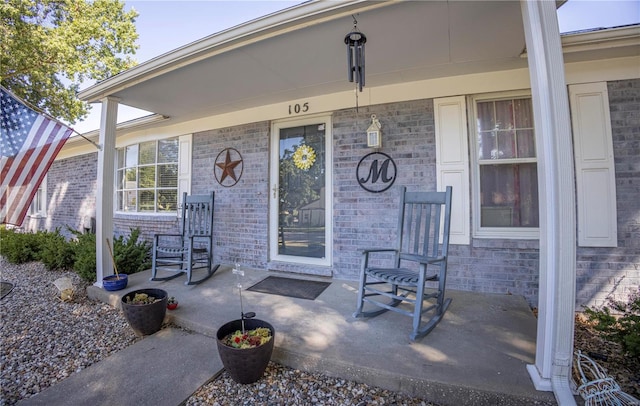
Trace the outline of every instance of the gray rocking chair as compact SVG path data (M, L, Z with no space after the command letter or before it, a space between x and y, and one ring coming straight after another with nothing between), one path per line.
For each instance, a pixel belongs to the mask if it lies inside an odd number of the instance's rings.
M412 342L428 334L440 321L451 302L451 298L444 299L445 291L451 210L452 187L447 185L446 192L406 192L405 187L401 188L400 207L396 245L392 248L372 249L363 250L357 308L354 317L373 317L390 310L413 318L413 330L410 335ZM364 311L365 302L381 308L376 310ZM423 323L423 313L431 312L431 317ZM409 310L406 305L398 306L405 301L414 309ZM434 288L427 287L428 282L434 282ZM442 229L442 243L438 242Z
M184 193L183 198L181 224L182 234L154 234L152 266L152 281L161 281L173 279L185 273L188 275L185 285L199 284L214 274L220 265L213 266L213 230L214 192L208 195L188 195ZM201 279L193 280L193 270L204 269L206 273ZM176 273L174 275L159 277L157 271Z

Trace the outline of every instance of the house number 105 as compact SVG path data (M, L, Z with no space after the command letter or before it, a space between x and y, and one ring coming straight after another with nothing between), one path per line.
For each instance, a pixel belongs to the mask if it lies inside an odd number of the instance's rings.
M307 112L309 109L309 102L304 102L306 103L289 105L289 114L297 114Z

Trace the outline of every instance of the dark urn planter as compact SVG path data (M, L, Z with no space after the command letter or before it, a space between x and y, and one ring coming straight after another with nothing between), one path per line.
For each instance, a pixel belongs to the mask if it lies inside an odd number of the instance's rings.
M153 334L160 330L166 313L168 296L167 292L161 289L140 289L128 293L121 298L121 306L125 317L129 324L137 335L141 336ZM135 304L127 303L127 298L132 301L136 293L144 293L152 297L162 299L154 303L146 304Z
M228 346L224 344L222 340L228 335L242 329L241 320L239 319L225 324L217 330L217 346L219 355L225 368L234 381L241 384L249 384L258 381L263 375L271 358L274 346L275 336L275 331L272 325L262 320L256 319L245 319L245 330L251 330L260 327L265 327L270 329L272 337L268 342L258 347L242 349Z
M111 275L103 278L103 288L108 291L117 291L126 288L128 281L128 274L119 274L118 276L114 275Z

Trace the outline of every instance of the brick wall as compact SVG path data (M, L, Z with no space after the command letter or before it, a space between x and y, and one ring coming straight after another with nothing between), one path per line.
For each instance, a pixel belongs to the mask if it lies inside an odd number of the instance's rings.
M269 138L269 122L262 122L229 128L213 130L194 134L193 139L192 178L191 194L215 193L214 229L215 227L214 263L233 264L237 262L243 266L263 269L267 268L268 204L269 170L268 162ZM226 148L235 148L243 157L242 175L237 184L231 187L220 186L214 175L214 167L218 154ZM236 167L236 175L240 176L240 167Z
M24 227L29 230L43 230L52 231L58 228L63 235L70 237L71 233L66 229L69 227L75 230L83 230L85 218L95 217L95 204L97 169L97 152L76 157L55 161L51 166L47 174L47 217L38 219L26 219Z

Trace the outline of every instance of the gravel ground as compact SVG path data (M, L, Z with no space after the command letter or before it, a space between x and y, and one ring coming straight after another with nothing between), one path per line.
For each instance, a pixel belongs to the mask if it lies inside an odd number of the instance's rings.
M139 340L130 328L120 311L106 304L89 300L86 295L87 284L71 272L47 271L41 263L13 265L0 258L1 280L15 284L13 291L0 302L0 405L13 405L21 399L28 398ZM423 400L411 398L378 388L336 378L294 370L271 362L264 377L254 384L242 385L235 383L226 372L202 387L186 401L186 405L252 405L257 404L280 405L434 405ZM72 302L63 302L53 282L60 277L69 277L77 288Z
M225 371L218 379L203 386L187 400L186 406L207 405L221 406L284 405L365 405L369 406L380 405L406 405L410 406L427 405L435 406L435 404L416 398L412 398L382 389L337 378L333 378L317 374L313 374L285 367L274 363L270 363L262 379L254 384L242 385L235 383ZM226 396L219 396L222 392Z
M41 263L34 262L20 265L12 265L2 258L0 262L1 280L14 284L14 290L0 301L0 335L2 339L0 351L1 370L0 375L0 405L12 405L21 399L30 397L50 386L133 343L138 339L119 311L106 304L91 301L86 296L86 284L75 273L47 271ZM69 277L77 288L73 302L62 302L53 281L61 277Z

